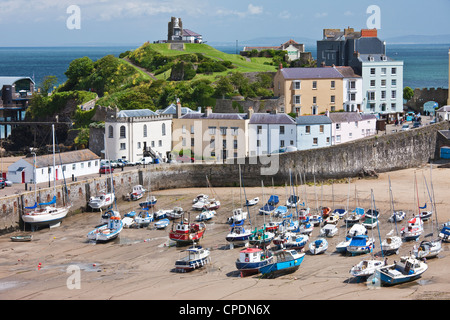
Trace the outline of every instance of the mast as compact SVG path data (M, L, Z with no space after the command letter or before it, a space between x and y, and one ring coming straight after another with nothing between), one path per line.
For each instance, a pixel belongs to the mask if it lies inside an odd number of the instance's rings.
M55 133L54 124L52 124L52 133L53 153L53 173L54 191L54 195L56 198L56 168L55 151ZM56 208L56 201L54 205Z

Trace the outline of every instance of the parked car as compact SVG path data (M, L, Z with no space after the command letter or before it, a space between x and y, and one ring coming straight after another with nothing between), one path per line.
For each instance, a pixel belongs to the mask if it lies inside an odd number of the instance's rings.
M121 168L125 166L123 163L117 160L112 160L111 162L111 166L114 168Z
M109 166L101 166L99 170L100 175L101 174L108 173L112 172L110 173L114 172L114 168L113 168L108 165Z
M5 188L6 184L4 178L1 178L0 176L0 187L1 189Z
M13 185L12 181L8 180L5 180L5 186L7 187L11 187Z
M409 125L408 124L404 124L401 129L402 131L406 131L410 129Z
M122 164L123 166L127 166L131 165L127 160L123 159L118 159L117 162Z
M152 164L153 162L153 161L152 157L144 157L142 158L135 163L139 164Z

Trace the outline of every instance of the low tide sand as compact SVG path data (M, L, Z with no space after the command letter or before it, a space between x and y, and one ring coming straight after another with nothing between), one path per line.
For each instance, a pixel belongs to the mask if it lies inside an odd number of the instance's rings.
M349 273L351 267L371 255L347 256L334 252L335 245L343 239L346 231L343 222L339 222L339 234L329 240L330 248L323 255L312 255L307 253L301 266L296 272L273 279L261 279L257 276L241 278L235 267L235 262L242 248L230 249L225 239L229 226L226 222L233 208L239 206L240 188L197 188L164 190L152 193L158 198L156 209L167 209L180 206L187 210L191 207L193 198L200 193L206 193L219 199L222 204L215 218L207 223L207 230L200 244L211 249L211 263L205 267L188 273L173 273L175 260L183 256L182 248L169 245L168 230L140 229L124 229L119 238L109 243L95 244L88 241L86 235L100 221L100 212L87 212L69 216L62 223L60 227L33 232L33 241L27 243L11 242L10 236L24 233L20 231L0 236L0 299L5 300L94 300L120 299L147 300L325 300L362 299L383 300L450 299L450 281L449 244L443 243L444 249L438 257L427 261L429 268L419 280L392 287L376 287L352 279ZM431 183L429 166L382 174L376 179L352 179L350 183L300 186L296 189L302 197L306 189L306 200L313 210L317 205L330 206L346 206L348 201L350 210L356 205L369 209L372 189L376 206L381 212L381 237L396 227L387 221L391 204L388 180L390 176L396 209L407 211L410 217L417 206L414 194L414 177L417 177L418 194L421 206L429 198L424 182L425 176L431 193ZM450 220L450 200L449 193L450 169L434 168L432 180L439 224ZM67 285L72 265L80 269L80 288L70 289ZM265 186L264 191L265 196L274 193L280 195L282 203L286 198L286 187ZM390 262L409 253L417 242L405 242L399 254L388 257ZM136 202L120 202L119 207L122 214L139 207ZM247 198L263 197L262 188L245 188ZM253 225L263 225L263 217L257 214L257 206L250 210ZM425 222L426 234L432 231L433 222ZM312 240L319 234L319 228L315 228L312 234ZM377 230L374 235L377 240L376 253L380 249ZM196 212L191 212L191 219L195 218ZM407 222L402 222L399 227L405 226Z

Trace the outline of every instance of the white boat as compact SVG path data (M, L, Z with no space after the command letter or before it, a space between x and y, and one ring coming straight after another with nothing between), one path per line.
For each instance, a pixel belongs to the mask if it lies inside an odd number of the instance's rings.
M184 251L188 253L186 257L176 260L175 265L175 271L180 272L184 272L191 271L195 269L200 268L204 266L210 262L210 250L203 248L200 246L194 246Z
M243 211L242 208L237 208L233 210L231 218L230 216L227 221L229 224L238 223L247 219L248 214L247 211Z
M433 213L432 211L421 211L419 214L419 216L423 222L427 221L432 217Z
M429 240L425 240L420 243L418 247L414 246L412 253L413 256L418 259L431 258L437 257L438 255L442 250L442 241L439 237L439 239Z
M439 238L441 238L443 242L450 242L450 221L443 224L442 224L441 228L439 232Z
M162 219L167 218L168 213L172 212L172 210L168 209L161 209L157 211L154 214L154 216L155 220L159 220Z
M154 223L155 228L158 229L164 229L169 225L170 221L170 220L166 218L162 218L164 219L159 220Z
M208 195L204 194L200 194L196 196L193 200L193 202L194 204L198 202L199 201L206 201L208 199Z
M320 229L320 231L319 235L322 237L331 237L335 236L338 232L338 229L336 225L332 224L326 224L325 226Z
M372 252L374 248L375 244L375 243L374 239L369 237L366 235L360 235L352 237L351 241L347 248L347 252L351 254L352 255L356 255L368 253Z
M328 224L332 224L336 225L339 221L340 219L339 215L335 214L331 214L333 215L329 215L325 220L325 223Z
M324 238L319 238L309 244L309 251L314 255L316 255L324 253L328 248L328 243L326 239Z
M378 270L375 277L379 280L381 285L388 286L407 282L412 281L421 277L424 272L428 269L428 265L425 263L413 257L403 256L400 261L390 265L383 267Z
M287 206L278 206L273 213L275 217L283 218L288 214L288 210Z
M219 209L221 204L219 200L212 199L208 201L207 201L204 207L205 210L215 210Z
M197 210L199 211L203 210L206 206L208 202L208 199L201 198L193 204L192 207L193 210Z
M345 253L347 252L347 248L351 241L351 238L347 237L346 238L344 241L339 242L336 246L336 252L341 253Z
M200 214L196 216L196 221L206 221L210 220L216 215L216 211L212 210L205 210L200 213Z
M403 227L401 231L402 236L405 241L416 240L418 239L423 232L423 220L417 217L415 217L408 221L407 228Z
M304 234L299 234L291 232L285 232L280 234L273 239L273 243L278 246L282 248L289 248L298 250L302 250L305 246L309 240L309 236Z
M255 198L248 200L246 200L246 206L252 206L256 205L259 201L259 197L255 197Z
M151 213L147 210L141 210L134 218L134 220L138 228L143 227L148 227L149 224L154 221L154 218L152 213Z
M340 219L342 219L346 216L347 212L347 210L342 208L336 208L338 209L334 209L332 214L334 215L338 215Z
M123 228L130 228L134 226L135 224L135 222L134 217L127 217L125 216L122 220Z
M308 222L304 223L301 223L296 231L297 232L301 234L304 234L309 235L313 232L314 226L312 223Z
M114 239L118 237L123 228L122 220L118 217L112 216L106 225L102 225L89 232L87 236L89 240L100 242L106 242Z
M66 217L71 207L70 203L60 206L57 205L56 193L56 185L55 140L55 130L54 125L52 125L53 147L53 166L52 173L54 182L53 191L53 198L50 202L37 203L36 186L35 187L35 202L34 206L26 207L21 217L24 223L30 225L32 231L36 230L40 227L55 227L59 226L61 221ZM34 153L34 176L36 176L36 156Z
M360 222L364 217L365 216L365 212L363 208L355 208L344 220L347 226L351 226L355 224Z
M109 220L111 217L115 217L121 219L121 215L120 215L119 211L113 210L114 209L110 209L101 214L101 218L100 225L102 225L107 224Z
M139 206L143 209L147 209L147 210L155 205L157 201L157 198L154 196L148 196L145 201L139 203Z
M168 212L167 213L166 215L168 219L173 220L178 219L182 217L184 213L183 209L180 207L174 207L174 209Z
M399 249L403 243L401 237L397 236L387 236L383 241L381 245L382 248L381 248L384 254L394 254L392 253L398 254Z
M367 235L367 229L361 224L355 224L348 230L347 235L347 236L351 238L355 236L363 235Z
M290 195L286 202L286 206L290 208L294 208L300 203L300 199L299 196L294 195Z
M365 216L367 219L367 217L369 218L378 219L379 215L379 211L375 209L370 209L365 212Z
M310 209L309 207L307 208L302 208L298 210L298 220L301 224L302 223L309 221L310 217L311 217L310 213Z
M129 195L131 200L134 201L138 200L142 198L146 191L143 187L142 185L135 185L137 186L133 186L132 191Z
M375 228L378 224L378 219L376 218L370 217L366 217L366 218L362 223L363 226L369 229L371 229Z
M237 245L243 245L248 244L250 237L253 233L251 231L246 229L243 225L244 221L240 221L242 222L236 224L232 224L231 227L230 232L227 234L226 239L230 244Z
M406 216L406 213L403 211L396 211L392 213L392 214L388 220L389 222L393 222L393 223L402 221Z
M385 261L383 261L376 259L366 259L368 260L363 260L358 263L351 268L350 273L353 277L362 278L367 278L371 276L378 270L382 267L386 265Z
M88 203L88 206L92 208L94 210L99 210L103 208L107 208L111 206L114 203L115 197L114 193L109 193L105 191L107 190L101 190L97 196L95 196L91 197Z
M321 215L317 214L315 215L311 215L309 221L315 226L319 226L323 221L323 219Z

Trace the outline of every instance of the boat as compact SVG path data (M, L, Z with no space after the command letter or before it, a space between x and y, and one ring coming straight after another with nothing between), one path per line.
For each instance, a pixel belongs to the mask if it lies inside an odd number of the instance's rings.
M402 221L406 216L406 214L405 212L400 210L401 211L396 211L392 213L393 214L389 217L388 221L393 223Z
M279 221L271 221L266 224L266 230L269 232L275 233L279 230L280 224L283 222Z
M130 228L134 226L135 224L134 217L128 217L124 216L126 217L122 218L122 223L124 228Z
M125 217L129 217L134 219L134 218L136 215L137 214L135 210L132 210L128 212L123 216Z
M347 237L346 237L344 241L339 242L336 246L336 252L341 253L343 254L347 252L347 248L351 241L351 238Z
M339 221L340 220L339 215L335 214L331 214L325 219L324 223L327 224L332 224L336 225Z
M16 236L12 236L10 237L11 241L16 242L28 242L32 240L33 236L31 235L18 235Z
M379 216L379 211L375 209L370 209L365 212L365 217L377 219Z
M123 226L122 220L118 217L114 216L111 216L107 224L100 226L89 232L87 236L89 240L99 242L106 242L117 238L122 230Z
M96 210L101 210L102 208L106 208L111 207L115 200L115 196L113 192L108 192L105 190L101 190L97 196L95 196L91 197L88 203L88 205L91 209Z
M294 195L290 195L286 202L286 206L290 208L294 208L300 203L300 199L299 196Z
M165 218L160 220L159 220L154 223L155 228L158 229L164 229L169 225L170 221L169 219Z
M251 245L264 246L268 245L274 239L275 235L273 232L268 232L265 227L264 225L261 229L255 228L255 229L252 233L252 234L249 238L249 242Z
M146 191L143 187L142 185L135 185L137 186L133 186L132 191L129 195L131 201L136 201L142 198Z
M192 207L193 210L197 210L200 211L204 209L207 203L208 199L207 198L205 199L201 198L193 204Z
M297 230L294 231L303 234L310 235L312 232L314 228L314 225L308 221L309 222L302 223L299 225Z
M375 228L378 224L378 219L376 218L366 216L365 220L362 223L363 226L369 229L371 229Z
M187 256L180 259L176 260L175 265L175 271L180 272L187 272L204 266L210 262L210 250L203 248L200 246L193 246L183 251L188 252Z
M274 244L281 248L287 248L299 250L302 250L305 246L309 240L309 236L304 234L299 234L292 232L285 232L278 235L278 236L273 239L273 244Z
M309 221L315 226L319 226L323 221L323 219L321 215L317 214L315 215L311 215Z
M418 247L414 246L412 253L413 256L418 259L431 258L437 257L439 253L443 250L442 247L442 242L440 238L432 240L422 240Z
M184 214L184 212L182 208L180 207L174 207L174 208L166 213L166 217L171 220L175 220L181 218Z
M168 209L160 209L154 213L154 219L157 220L163 219L167 218L168 213L172 212L172 210Z
M302 208L298 210L298 220L300 223L304 223L308 222L311 216L310 213L310 208Z
M320 229L320 231L319 235L322 237L331 237L335 236L338 232L339 231L336 225L332 224L326 224L325 226Z
M121 219L121 215L120 215L119 211L111 209L108 209L108 210L103 213L102 212L100 224L101 225L107 224L109 220L111 217L115 217Z
M60 206L57 205L56 193L56 186L55 141L55 130L54 125L52 125L53 147L53 166L52 170L53 180L53 197L51 201L38 203L37 201L36 188L36 181L35 184L35 202L33 206L23 208L25 209L21 216L24 223L30 225L32 231L34 231L41 227L55 227L59 226L61 222L67 215L71 206L70 202ZM36 177L36 156L34 153L34 175Z
M352 226L357 223L358 223L364 218L365 214L365 212L363 208L356 207L344 220L344 222L345 222L347 226Z
M385 260L371 259L367 259L361 261L357 264L352 267L350 271L349 271L352 276L358 278L367 278L371 276L378 270L386 265L386 261Z
M323 219L326 219L329 215L331 212L331 208L329 207L322 207L321 210L321 212Z
M288 213L288 207L286 206L279 206L274 210L273 215L276 217L284 218Z
M150 196L145 200L147 201L140 202L139 205L142 209L147 209L151 208L156 205L157 199L155 196Z
M204 194L200 194L196 196L193 200L193 204L197 203L199 201L204 201L208 199L208 195Z
M184 245L193 243L199 241L202 237L206 229L206 225L202 222L198 223L191 223L183 220L176 224L175 229L172 223L172 229L169 233L169 239L175 241L179 245Z
M304 253L300 253L293 249L285 249L274 252L274 262L265 266L260 268L260 272L262 275L262 277L271 278L275 277L279 275L294 272L298 269L303 261L305 255Z
M273 206L276 206L279 202L279 196L275 195L271 195L268 200L267 203Z
M215 210L219 209L221 204L220 201L214 199L210 199L212 200L206 201L206 202L203 208L203 209L210 210Z
M196 216L196 221L206 221L210 220L216 215L216 211L212 210L203 210L200 214Z
M425 222L426 221L427 221L432 217L433 213L432 211L420 211L419 216L421 220ZM425 208L426 206L425 204L425 207L421 207L421 208Z
M274 258L271 252L267 250L263 250L259 248L247 248L240 251L239 256L235 263L237 269L240 271L241 277L243 277L259 273L261 268L270 264L274 263Z
M274 212L276 208L275 206L268 203L259 209L259 213L262 215L270 215Z
M415 217L410 220L409 220L407 224L407 228L403 227L401 230L401 234L404 240L407 241L413 240L417 240L423 232L423 222L420 218L416 217Z
M230 232L227 234L226 239L230 244L237 245L242 245L247 244L252 233L250 230L245 229L243 225L245 221L240 221L239 223L233 224L231 226Z
M255 198L248 200L246 200L246 206L252 206L256 205L259 201L259 197L255 197Z
M381 245L383 253L388 255L391 254L398 254L399 249L402 245L402 241L401 237L397 236L391 236L391 231L383 241Z
M424 262L417 259L411 256L402 256L399 262L395 261L393 262L395 263L381 268L376 272L376 277L378 281L379 279L381 285L388 286L399 284L415 280L421 277L424 272L428 269L428 265Z
M248 214L247 212L242 210L242 208L237 208L233 210L232 215L232 216L227 219L227 222L230 224L238 223L247 219Z
M443 224L442 225L438 236L442 239L443 242L450 242L450 221Z
M333 215L337 215L340 219L343 219L347 214L347 210L342 208L336 208L338 209L334 209L332 213Z
M312 253L310 254L316 255L324 253L328 248L328 243L326 239L324 238L319 238L314 241L312 241L309 245L309 251Z
M359 235L352 237L351 241L348 246L346 251L352 255L356 255L368 253L372 252L375 246L375 242L373 238L370 238L366 235Z
M363 235L367 235L368 230L367 232L366 226L365 228L362 224L356 224L352 226L347 233L347 236L351 238L355 236Z
M138 228L144 227L148 227L149 224L154 221L154 218L152 213L151 213L147 210L141 210L136 216L135 214L134 220Z

